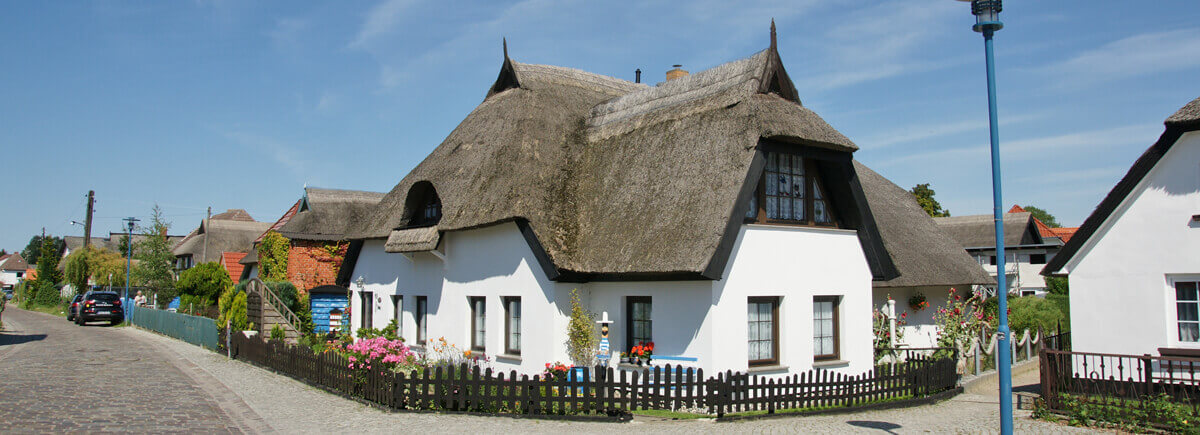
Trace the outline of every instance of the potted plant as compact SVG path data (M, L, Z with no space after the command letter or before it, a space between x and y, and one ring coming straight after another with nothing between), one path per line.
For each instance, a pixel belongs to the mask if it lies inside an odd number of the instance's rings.
M922 292L918 292L911 297L908 302L911 309L915 311L920 311L928 307L928 302L926 297Z

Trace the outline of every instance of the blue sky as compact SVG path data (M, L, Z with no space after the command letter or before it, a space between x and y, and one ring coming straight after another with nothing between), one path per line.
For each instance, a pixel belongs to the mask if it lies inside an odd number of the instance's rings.
M0 17L0 146L6 185L0 207L0 248L19 251L43 226L54 235L81 235L85 200L87 189L97 190L96 234L118 229L123 216L146 218L153 204L160 204L179 235L198 225L206 209L246 208L258 220L275 220L301 195L303 185L387 191L433 149L484 96L500 69L502 36L515 60L572 67L631 80L637 67L652 84L677 62L693 73L767 48L769 20L778 22L780 53L804 103L862 147L856 157L903 187L931 182L940 202L955 215L991 213L983 44L966 4L949 0L637 1L438 2L410 0L360 2L200 1L5 2ZM1200 5L1193 0L1117 1L1009 0L1001 16L1006 25L996 38L1005 202L1040 205L1068 225L1079 225L1143 150L1158 138L1164 118L1200 94Z

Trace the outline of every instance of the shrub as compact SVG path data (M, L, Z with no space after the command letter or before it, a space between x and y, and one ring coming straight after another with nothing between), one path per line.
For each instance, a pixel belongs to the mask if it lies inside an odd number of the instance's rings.
M192 300L196 302L207 301L209 305L228 289L234 285L229 277L228 272L219 264L215 262L206 262L186 270L181 273L175 287L179 290L181 297L189 295L193 296Z
M290 248L290 240L280 234L277 231L271 230L265 233L258 247L258 254L260 266L260 278L264 280L279 281L286 280L287 276L288 256Z
M1057 325L1065 319L1064 313L1060 309L1059 305L1053 301L1034 296L1014 297L1008 299L1010 330L1018 335L1028 330L1035 334L1039 329L1043 331L1054 331Z
M180 296L180 304L177 310L182 313L194 315L204 315L208 312L208 308L213 305L213 301L202 296L184 294Z
M570 294L571 314L568 326L568 338L566 344L569 355L576 365L583 366L590 366L594 363L598 339L596 329L592 319L592 315L583 308L577 289L572 289Z
M52 282L39 280L34 301L35 304L40 306L51 307L59 305L63 302L60 293L60 291Z
M284 281L264 281L268 288L290 309L295 313L299 309L298 305L300 298L296 286L290 282Z
M218 327L223 328L229 322L233 330L238 331L248 330L247 317L246 311L247 307L247 294L243 291L230 290L223 294L219 301L220 314L218 318Z
M283 329L279 324L275 324L270 331L270 340L283 340L287 337Z

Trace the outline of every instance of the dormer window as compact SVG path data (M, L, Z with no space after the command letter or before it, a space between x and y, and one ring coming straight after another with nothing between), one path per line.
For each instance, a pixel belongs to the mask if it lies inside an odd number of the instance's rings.
M439 196L431 183L424 180L413 185L406 200L405 214L408 218L407 227L424 227L436 225L442 217L442 203Z
M432 223L436 223L441 217L441 204L439 199L435 194L425 205L423 209L423 215L421 221Z
M747 220L759 223L822 226L835 226L834 216L820 179L817 166L813 160L795 154L774 151L765 153L766 163L755 194L751 199L746 216Z

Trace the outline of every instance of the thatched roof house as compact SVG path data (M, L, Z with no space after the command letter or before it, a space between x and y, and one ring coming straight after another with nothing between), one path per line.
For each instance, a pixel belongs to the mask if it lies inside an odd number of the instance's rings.
M370 211L383 197L384 193L351 190L305 187L304 196L300 199L272 225L271 229L290 239L335 241L344 240L349 229L367 216ZM262 241L260 236L257 241Z
M738 227L742 224L764 164L763 147L779 147L800 150L816 159L831 193L848 199L832 204L843 228L857 229L876 281L886 283L910 274L896 283L915 281L971 283L987 281L960 250L946 250L939 231L908 196L896 194L891 183L871 171L871 192L848 156L859 147L802 104L773 43L768 49L734 62L652 86L557 66L522 64L505 55L499 76L481 104L424 160L396 185L350 235L360 239L387 239L388 252L423 251L437 245L439 234L515 220L538 250L544 271L558 281L721 278ZM419 223L421 199L432 195L440 201L441 217L433 229ZM875 202L886 208L887 222L876 220Z
M177 267L184 270L192 265L207 262L219 262L224 252L244 252L256 238L270 227L271 223L254 221L244 210L232 209L208 219L202 220L201 224L173 248L173 252L177 259L183 259L184 264Z
M990 215L970 215L966 216L942 217L933 219L943 231L955 239L964 249L981 248L992 248L996 246L995 240L994 217ZM1037 245L1047 243L1040 234L1031 213L1027 212L1004 213L1004 240L1006 246Z

